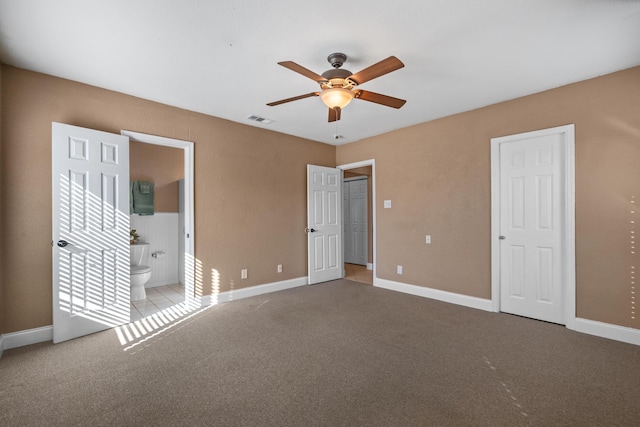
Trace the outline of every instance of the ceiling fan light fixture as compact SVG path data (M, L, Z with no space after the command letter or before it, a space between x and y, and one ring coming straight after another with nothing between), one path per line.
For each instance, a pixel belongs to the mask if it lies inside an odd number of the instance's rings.
M324 104L328 106L331 109L337 108L343 109L354 97L354 93L349 90L341 88L329 88L331 89L326 89L321 92L320 97Z

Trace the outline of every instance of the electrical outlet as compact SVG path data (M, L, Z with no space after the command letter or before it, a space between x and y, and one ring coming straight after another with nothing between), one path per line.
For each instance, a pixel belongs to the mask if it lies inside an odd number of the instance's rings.
M392 203L391 200L384 200L384 208L390 208L392 207Z
M402 275L403 271L403 266L401 265L397 265L397 273L398 275Z
M427 244L431 244L431 235L426 235L425 242Z
M247 279L248 275L247 269L242 269L241 272L241 279Z
M277 267L277 271L278 273L282 273L283 272L283 268L282 264L278 264Z

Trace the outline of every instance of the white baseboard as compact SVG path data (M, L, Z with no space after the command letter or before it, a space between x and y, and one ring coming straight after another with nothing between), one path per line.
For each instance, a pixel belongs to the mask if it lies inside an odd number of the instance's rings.
M145 284L145 289L163 286L174 285L179 283L178 277L174 279L159 281L149 282Z
M367 263L366 268L368 270L373 270L373 263Z
M0 351L6 350L42 342L52 341L53 337L53 326L46 326L37 328L4 334L0 337Z
M298 278L240 289L221 293L216 295L207 295L202 297L201 302L201 306L207 306L218 303L231 301L292 288L307 285L307 276ZM43 327L0 335L0 358L5 350L52 340L53 338L53 326Z
M424 297L455 304L488 311L494 311L492 305L492 301L474 297L413 285L396 282L384 279L374 278L374 286L418 296ZM640 345L640 329L626 327L600 322L585 319L575 318L575 331L636 345Z
M217 294L207 295L203 296L201 300L202 306L206 306L250 297L297 287L307 285L308 281L307 276L298 278L277 282L228 291Z
M430 288L402 283L378 278L374 278L374 286L427 298L487 311L493 311L492 301L488 299L484 299Z
M636 345L640 345L640 330L632 328L579 318L575 318L575 331L584 333L610 339Z
M413 285L405 284L384 279L374 278L374 286L418 296L487 311L493 311L491 301L479 298ZM240 289L202 297L202 306L208 306L214 304L236 300L306 285L307 276L298 278ZM640 345L640 330L586 319L575 318L575 331L614 340L636 345ZM0 358L4 350L53 340L53 326L46 326L37 328L0 335Z

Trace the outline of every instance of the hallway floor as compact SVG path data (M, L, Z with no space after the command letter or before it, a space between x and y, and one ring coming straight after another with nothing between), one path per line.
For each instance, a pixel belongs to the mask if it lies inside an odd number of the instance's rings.
M136 301L132 301L130 310L131 322L133 322L156 313L168 307L175 305L184 301L184 285L178 284L155 287L145 289L147 298L143 300Z
M366 266L346 263L344 264L345 270L345 279L353 281L364 284L373 285L373 270L367 270Z

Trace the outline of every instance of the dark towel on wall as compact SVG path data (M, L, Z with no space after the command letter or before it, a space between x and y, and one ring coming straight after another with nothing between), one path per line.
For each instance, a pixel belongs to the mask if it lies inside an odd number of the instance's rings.
M143 215L154 215L154 183L149 181L132 181L131 189L132 209L132 213Z

